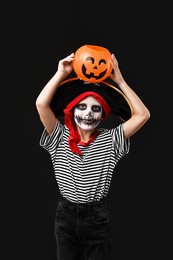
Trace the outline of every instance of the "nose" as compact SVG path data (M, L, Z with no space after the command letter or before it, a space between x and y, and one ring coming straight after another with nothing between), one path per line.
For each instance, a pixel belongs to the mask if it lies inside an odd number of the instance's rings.
M88 117L91 117L92 115L91 111L87 111L89 112L85 115Z

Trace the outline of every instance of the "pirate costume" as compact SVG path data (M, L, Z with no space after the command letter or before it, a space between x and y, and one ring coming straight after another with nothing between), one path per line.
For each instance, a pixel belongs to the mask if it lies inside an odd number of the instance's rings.
M126 121L133 113L130 103L124 94L117 88L106 82L101 82L97 84L85 82L77 78L72 78L62 82L58 88L51 102L51 107L57 118L64 116L64 125L58 120L53 132L49 135L44 128L40 141L40 145L49 152L53 164L56 180L59 188L60 194L56 212L55 225L55 233L57 244L57 257L61 260L84 259L95 260L93 259L109 260L111 248L109 211L107 198L113 173L116 165L121 158L129 152L130 146L130 140L124 138L122 124L110 129L97 127L93 135L87 143L81 141L80 136L75 125L73 112L76 105L88 96L92 96L101 104L103 111L103 119L106 119L112 113L119 117L122 121Z

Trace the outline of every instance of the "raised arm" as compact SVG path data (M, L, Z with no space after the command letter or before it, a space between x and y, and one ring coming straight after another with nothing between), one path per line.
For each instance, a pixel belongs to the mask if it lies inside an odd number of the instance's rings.
M124 134L125 138L127 138L131 136L139 130L147 121L150 117L150 112L138 96L129 86L124 79L119 68L118 62L114 55L115 54L112 54L112 58L113 74L110 75L110 78L119 86L122 91L126 96L130 102L133 110L133 114L130 119L123 123Z
M63 59L59 61L58 68L58 69L51 79L49 81L42 90L36 100L36 107L40 117L40 119L45 128L50 135L53 130L57 121L56 117L51 109L50 104L53 97L56 91L60 84L71 72L73 68L72 67L72 61L74 57L74 53L72 53L72 54Z

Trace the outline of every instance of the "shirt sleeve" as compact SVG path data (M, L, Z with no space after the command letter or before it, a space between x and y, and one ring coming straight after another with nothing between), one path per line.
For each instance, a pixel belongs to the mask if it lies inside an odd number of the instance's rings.
M130 138L125 139L123 129L123 124L118 125L115 129L112 129L113 140L113 144L115 152L116 155L118 159L119 159L126 154L128 154L130 149Z
M53 157L56 151L56 150L62 139L64 131L64 127L58 120L56 125L52 133L51 132L50 136L46 130L47 129L44 129L39 142L40 146L42 147L49 152L52 157Z

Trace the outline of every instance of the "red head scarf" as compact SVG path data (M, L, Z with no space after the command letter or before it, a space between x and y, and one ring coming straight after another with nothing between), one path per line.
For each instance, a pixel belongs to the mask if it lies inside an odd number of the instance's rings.
M69 128L70 134L68 141L70 147L73 153L74 152L80 154L78 155L83 155L77 146L77 145L80 141L80 136L76 128L74 120L74 116L72 112L72 110L78 103L84 99L89 96L93 96L101 105L103 109L104 113L103 114L103 119L107 118L111 110L108 104L98 93L90 91L82 93L78 96L68 104L64 110L63 109L65 116L65 123L68 128ZM94 134L87 143L84 144L87 145L93 141L96 136L96 131Z

